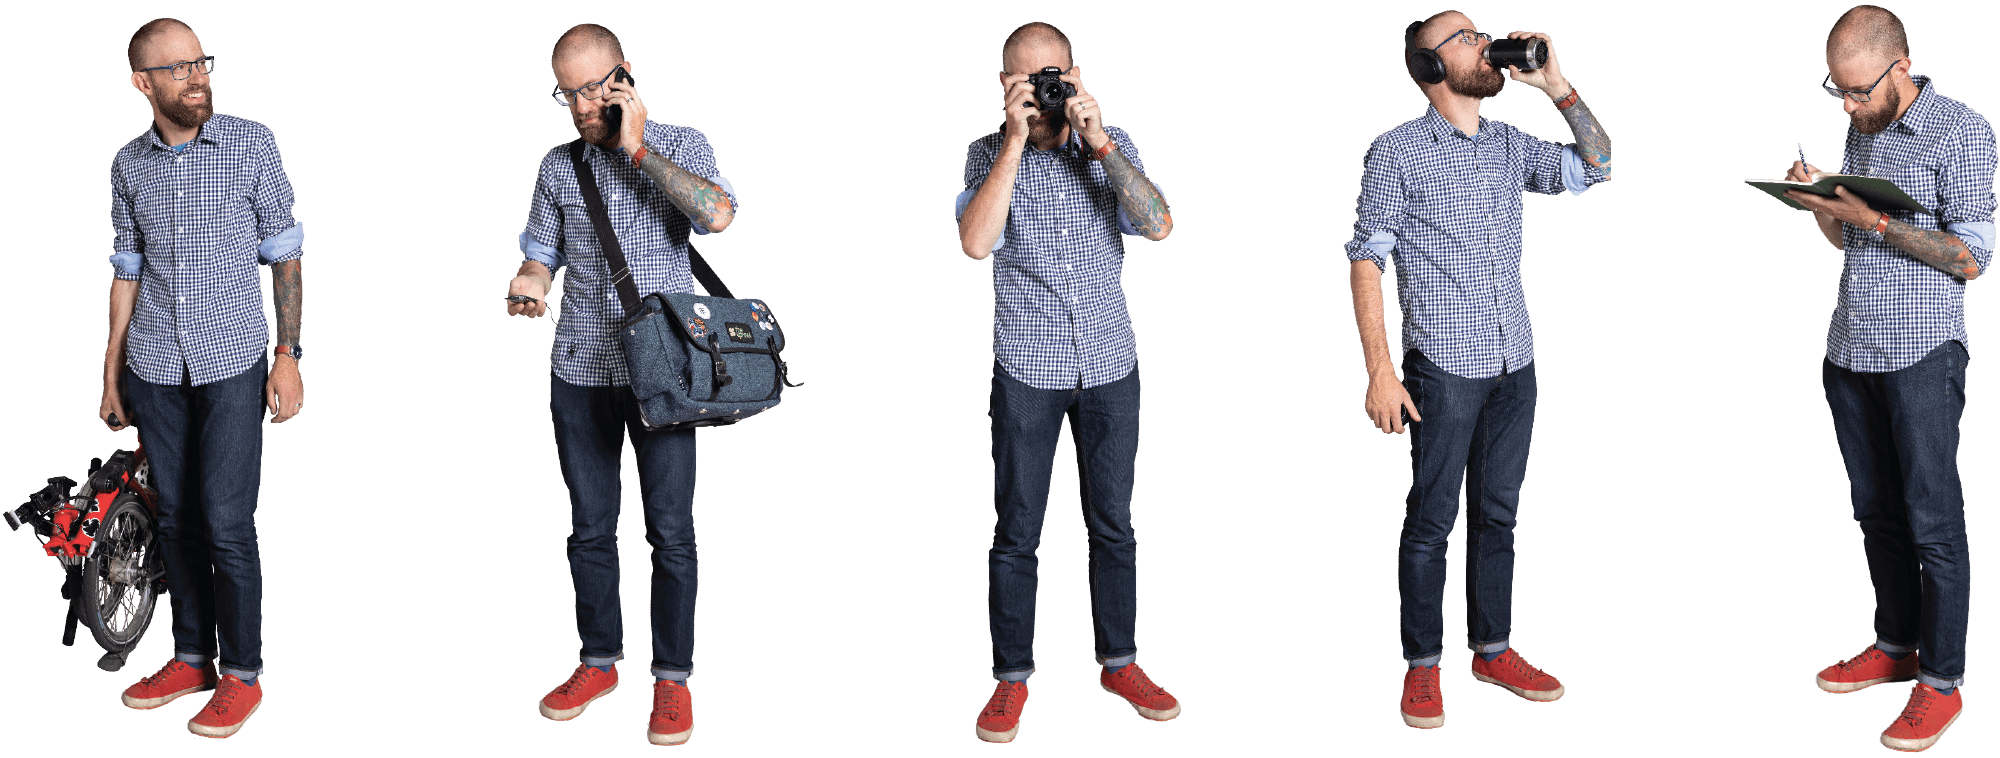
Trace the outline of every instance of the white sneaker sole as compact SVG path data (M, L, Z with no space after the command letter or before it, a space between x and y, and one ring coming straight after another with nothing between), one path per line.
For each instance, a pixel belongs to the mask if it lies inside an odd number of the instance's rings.
M1439 728L1444 724L1445 718L1443 714L1433 717L1416 717L1406 713L1400 713L1407 726L1423 729Z
M1004 732L996 732L975 726L976 733L979 739L991 743L1004 743L1011 742L1017 735L1020 727L1018 722L1015 727Z
M1525 699L1540 702L1554 701L1562 697L1565 691L1565 687L1559 686L1553 691L1529 691L1483 675L1474 672L1474 677L1479 681L1497 685L1502 687Z
M1845 693L1857 691L1877 684L1897 682L1905 682L1915 680L1914 675L1906 677L1886 677L1867 680L1859 682L1831 682L1816 675L1815 679L1818 686L1825 691L1835 693Z
M1163 721L1174 719L1180 714L1181 708L1178 702L1171 709L1161 710L1146 708L1130 701L1111 688L1101 685L1104 691L1116 695L1123 701L1133 706L1140 715L1150 720Z
M541 715L551 720L560 721L566 721L574 718L579 715L592 703L597 699L609 694L617 688L615 683L583 703L573 708L565 709L552 709L543 702L538 702L538 707Z
M124 705L132 709L146 710L161 707L180 697L190 694L214 689L214 685L205 684L166 695L161 697L140 699L121 694L121 699Z
M261 706L261 700L258 704L253 705L249 713L233 724L220 727L211 727L199 724L192 720L188 724L189 732L202 736L217 739L226 738L238 732L242 727Z
M1912 740L1893 738L1884 733L1881 739L1883 746L1899 751L1914 752L1926 750L1937 742L1963 712L1962 709L1958 714L1954 714L1951 720L1935 734L1923 739Z
M685 731L673 734L664 734L654 733L649 730L647 734L649 742L654 745L672 746L687 742L691 735L691 728Z

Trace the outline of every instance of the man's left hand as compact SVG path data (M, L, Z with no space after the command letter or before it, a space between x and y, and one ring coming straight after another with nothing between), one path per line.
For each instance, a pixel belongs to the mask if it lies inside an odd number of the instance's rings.
M271 423L281 423L297 415L303 407L304 390L296 359L288 355L277 355L274 359L265 387L267 407L271 414Z
M1820 195L1794 190L1787 191L1786 196L1809 209L1824 214L1853 226L1871 230L1881 215L1864 200L1843 187L1835 186L1836 196L1831 198Z
M1508 67L1509 76L1515 80L1542 90L1553 100L1558 100L1569 95L1571 87L1560 71L1556 53L1550 37L1545 33L1516 31L1508 34L1506 39L1540 39L1549 53L1548 61L1540 68L1532 71L1524 71L1512 66Z
M1076 131L1090 149L1096 150L1111 140L1103 127L1103 120L1095 98L1087 92L1081 78L1081 66L1073 66L1070 72L1058 77L1076 88L1076 94L1068 98L1065 105L1065 117L1072 129Z
M644 129L648 112L630 82L607 81L607 90L603 97L607 99L606 108L615 105L622 107L621 131L618 137L618 146L626 151L628 156L635 154L644 144Z

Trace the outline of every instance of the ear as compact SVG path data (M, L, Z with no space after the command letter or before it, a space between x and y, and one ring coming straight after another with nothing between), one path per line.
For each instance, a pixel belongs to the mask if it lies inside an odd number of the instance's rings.
M1007 72L1003 70L998 73L997 77L1002 84L1005 85L1007 77L1009 76Z
M151 84L146 72L135 72L131 72L131 83L136 89L150 98L152 91Z
M634 73L634 66L628 61L621 61L619 65L625 69L628 74Z

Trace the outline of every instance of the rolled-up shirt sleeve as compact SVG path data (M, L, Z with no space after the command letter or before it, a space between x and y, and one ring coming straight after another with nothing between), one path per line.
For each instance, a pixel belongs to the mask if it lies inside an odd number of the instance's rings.
M988 144L990 140L983 138L968 145L968 154L964 172L965 188L956 196L955 209L955 220L961 220L967 207L990 173L997 154ZM1006 235L1004 230L996 238L991 250L998 251L1005 245Z
M1984 273L1992 261L1995 238L1994 218L1996 199L1993 191L1997 156L1994 133L1986 119L1974 117L1963 120L1963 127L1948 140L1953 143L1944 149L1944 155L1955 157L1944 162L1939 171L1937 185L1941 202L1938 213L1941 226L1965 242L1979 269Z
M284 170L274 135L266 131L258 148L257 178L253 208L257 221L257 233L260 240L258 252L262 263L270 264L299 259L303 256L303 226L295 220L291 213L295 198L293 189Z
M1388 255L1394 247L1405 213L1407 201L1405 196L1399 155L1386 134L1372 144L1365 157L1361 192L1358 200L1354 236L1345 247L1349 261L1371 260L1381 269L1386 270Z
M1565 146L1561 158L1562 184L1572 194L1580 194L1595 184L1608 180L1609 176L1597 167L1592 165L1582 157L1579 146L1573 144Z
M124 176L114 162L111 173L111 218L114 231L113 252L109 259L113 266L115 279L138 281L143 260L143 236L136 223L132 200L129 194Z
M519 247L526 260L537 261L547 267L552 276L565 264L566 256L562 251L562 237L563 221L561 207L554 195L548 173L556 156L552 153L538 173L531 201L530 213L524 230L519 236ZM566 161L568 156L565 150L561 157Z

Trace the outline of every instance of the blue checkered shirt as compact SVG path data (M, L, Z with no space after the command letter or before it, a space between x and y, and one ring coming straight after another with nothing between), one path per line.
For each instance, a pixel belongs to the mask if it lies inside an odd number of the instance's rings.
M215 113L180 152L163 142L151 127L116 152L111 171L114 276L140 282L126 344L127 364L140 379L162 385L202 385L230 378L253 366L262 356L268 337L257 265L300 259L304 229L290 215L294 197L271 130L257 122Z
M628 386L629 373L616 333L626 314L585 205L566 143L550 149L540 165L525 231L519 237L522 254L547 266L553 274L567 266L552 354L553 371L564 380L578 386ZM685 293L695 289L688 256L690 231L707 235L707 229L695 225L621 150L586 145L584 153L640 295L658 292ZM643 138L653 151L687 171L716 183L729 194L733 207L740 209L732 187L720 174L705 136L696 129L647 121Z
M1891 211L1890 217L1922 230L1946 230L1963 239L1983 273L1993 258L1996 150L1994 133L1986 120L1964 104L1937 94L1928 77L1913 77L1920 91L1901 117L1875 136L1848 129L1842 173L1887 178L1926 209L1923 213ZM1908 367L1949 339L1968 345L1963 313L1965 280L1920 262L1885 241L1877 242L1871 230L1842 224L1845 264L1827 338L1827 359L1837 366L1856 372L1886 372Z
M1050 152L1024 147L1010 203L1006 227L992 253L995 303L994 350L997 360L1011 377L1038 389L1061 390L1096 387L1123 378L1137 366L1136 342L1121 285L1124 248L1120 234L1138 234L1126 219L1100 162L1089 160L1080 137L1072 129L1071 140ZM964 173L966 189L957 198L958 216L985 181L1005 141L997 131L970 144ZM1107 126L1105 132L1141 173L1145 168L1133 142L1122 129Z
M1468 378L1485 378L1521 369L1533 361L1533 337L1521 279L1523 191L1555 195L1566 189L1576 194L1608 178L1581 158L1574 147L1540 140L1505 123L1481 118L1477 136L1467 137L1434 109L1379 136L1367 152L1353 240L1345 246L1350 261L1369 260L1386 269L1385 255L1395 258L1404 350L1417 350L1445 371Z

